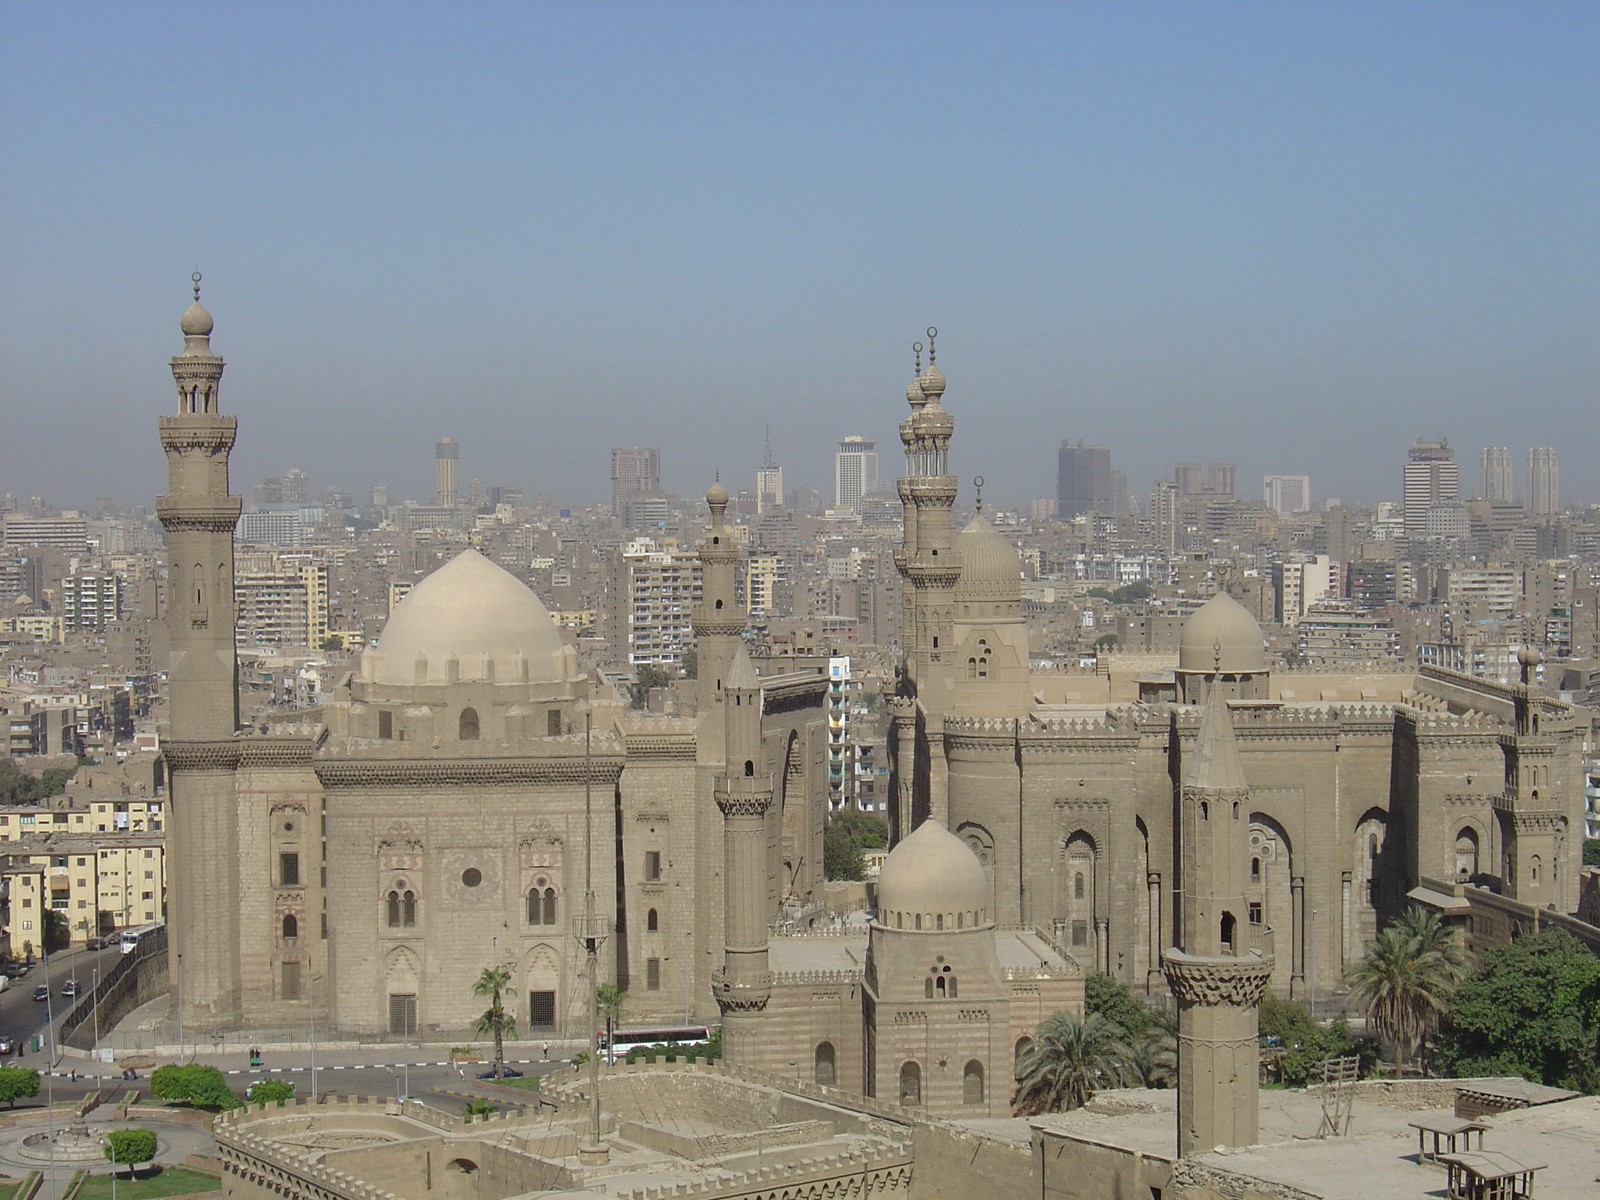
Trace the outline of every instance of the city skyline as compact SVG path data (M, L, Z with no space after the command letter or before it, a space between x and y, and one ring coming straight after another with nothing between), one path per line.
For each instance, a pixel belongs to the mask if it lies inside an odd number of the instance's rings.
M164 5L8 8L1 243L15 286L4 297L6 437L0 489L67 505L62 477L94 480L96 494L132 500L156 489L160 464L122 451L165 400L141 364L189 270L204 271L238 410L260 433L235 466L250 481L294 463L323 484L428 497L427 447L445 430L477 455L468 474L583 503L601 500L612 430L664 451L667 491L692 495L718 470L744 480L761 461L766 426L789 480L826 491L833 443L853 431L891 447L890 409L912 374L911 339L933 321L963 384L949 404L973 432L953 469L1008 505L1054 494L1052 446L1067 436L1109 446L1137 494L1179 460L1236 461L1241 478L1303 473L1351 503L1397 498L1396 450L1425 430L1446 430L1460 447L1568 445L1596 396L1595 129L1586 120L1600 13L1541 4L1441 10L1309 5L1276 12L1230 5L935 8L818 9L804 6L409 8L374 27L358 7L223 10L199 29ZM1567 500L1583 502L1597 463L1569 448ZM175 176L172 146L203 147ZM1306 439L1304 428L1333 422L1340 436Z

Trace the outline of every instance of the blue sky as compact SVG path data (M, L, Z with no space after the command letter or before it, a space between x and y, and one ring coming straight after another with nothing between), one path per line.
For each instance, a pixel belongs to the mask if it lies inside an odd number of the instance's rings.
M62 502L147 498L164 483L154 418L174 405L167 371L192 269L201 269L227 368L223 408L240 416L237 485L299 465L315 484L425 497L438 435L461 442L462 475L587 503L606 495L609 445L659 444L668 488L696 492L716 470L748 488L767 424L789 482L826 486L834 443L845 434L876 436L894 473L912 340L936 323L957 429L952 468L1004 503L1051 494L1060 439L1102 441L1141 490L1178 460L1236 460L1244 496L1269 472L1310 474L1317 497L1397 498L1404 449L1416 435L1450 435L1470 487L1482 444L1559 446L1565 500L1597 502L1600 294L1600 7L1592 4L1017 4L11 3L0 6L0 490Z

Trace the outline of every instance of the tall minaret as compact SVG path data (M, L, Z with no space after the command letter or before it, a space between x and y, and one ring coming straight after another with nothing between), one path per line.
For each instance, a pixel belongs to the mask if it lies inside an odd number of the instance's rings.
M169 734L162 748L170 774L168 836L172 867L169 877L174 993L183 1018L232 1026L240 1013L239 938L239 865L235 779L238 708L235 633L233 533L241 510L241 498L229 494L228 457L235 440L237 419L218 412L218 387L225 363L209 347L214 320L199 302L200 274L194 273L194 302L180 320L186 348L170 361L179 396L178 415L159 418L160 437L169 464L169 491L157 499L157 512L166 533L169 579L166 619L171 649L169 668Z
M1251 1146L1258 1140L1258 1005L1273 968L1273 958L1250 948L1245 895L1249 866L1249 791L1240 765L1230 713L1220 687L1210 688L1191 765L1186 762L1179 804L1180 947L1164 952L1161 966L1179 1007L1178 1118L1177 1140L1180 1156L1224 1146Z
M760 1016L769 998L772 980L768 964L768 842L767 815L774 798L773 776L766 771L762 741L762 689L745 647L739 645L724 682L723 712L726 734L726 768L716 779L715 800L723 815L725 857L724 872L724 966L713 978L714 991L723 1017L723 1053L730 1062L755 1064Z
M157 513L166 533L169 576L168 627L172 654L169 671L170 738L176 740L231 739L239 723L234 632L234 532L241 509L241 498L229 494L228 458L236 436L237 418L219 414L218 389L225 361L211 352L212 316L198 301L200 274L193 275L195 300L180 320L186 348L169 361L179 395L178 415L160 417L160 438L169 463L169 492L157 498Z
M724 683L746 624L746 611L737 603L736 572L739 551L725 522L725 511L730 499L726 488L717 480L705 495L711 514L711 527L698 552L702 566L702 597L691 618L697 646L698 708L702 716L723 702Z
M954 420L940 405L946 382L935 361L936 329L929 328L929 367L918 376L906 394L913 411L901 425L901 438L906 448L906 475L898 480L898 491L904 507L903 546L896 552L896 564L909 587L903 610L906 618L902 634L905 673L919 697L935 703L943 684L952 647L953 591L960 574L960 561L953 549L952 509L959 481L948 473L948 451Z

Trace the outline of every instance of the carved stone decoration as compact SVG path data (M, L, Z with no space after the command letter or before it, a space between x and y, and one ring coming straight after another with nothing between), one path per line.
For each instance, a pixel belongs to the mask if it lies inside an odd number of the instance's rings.
M1161 965L1170 989L1180 1002L1209 1006L1258 1007L1265 987L1274 969L1274 958L1256 955L1238 958L1189 956L1175 949L1162 953Z

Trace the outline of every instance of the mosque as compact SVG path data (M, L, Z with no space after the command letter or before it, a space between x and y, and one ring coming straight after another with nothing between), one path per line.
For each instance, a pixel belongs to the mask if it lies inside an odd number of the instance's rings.
M1081 1006L1085 973L1104 971L1139 989L1176 995L1187 1046L1188 1136L1194 1145L1250 1144L1255 1128L1253 1057L1256 1003L1265 988L1296 997L1331 993L1362 943L1422 877L1487 880L1513 898L1570 911L1576 904L1584 722L1562 701L1434 669L1389 676L1283 674L1268 669L1260 627L1223 587L1187 623L1175 672L1141 681L1136 700L1109 703L1102 679L1031 667L1016 550L980 515L955 534L944 375L932 360L907 389L902 576L904 655L891 709L895 844L878 879L876 915L864 932L807 927L821 909L827 754L826 679L811 673L758 675L744 648L726 489L713 485L696 630L700 668L695 718L641 716L582 673L536 595L471 549L420 582L312 723L239 733L233 607L233 532L242 504L227 488L236 421L217 405L222 368L197 288L173 366L179 412L159 419L171 486L156 502L169 547L171 891L175 1002L188 1023L220 1028L321 1024L351 1035L450 1035L469 1028L482 1006L470 984L491 963L510 969L520 1031L583 1037L587 1028L586 939L601 939L602 974L628 991L634 1021L722 1020L728 1061L933 1115L1005 1116L1015 1056L1044 1016Z

